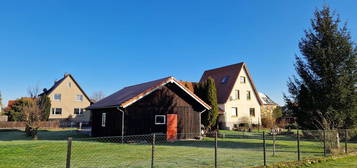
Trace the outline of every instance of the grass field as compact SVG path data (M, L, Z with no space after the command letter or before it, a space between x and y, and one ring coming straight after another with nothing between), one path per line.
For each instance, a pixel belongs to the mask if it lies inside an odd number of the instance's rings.
M356 168L357 166L357 155L353 155L355 156L349 156L341 158L330 160L328 160L324 162L315 164L308 166L303 166L300 168L308 168L306 167L313 168Z
M79 134L74 130L44 130L39 132L39 140L34 141L24 137L24 133L20 131L14 131L0 132L0 167L9 168L36 167L65 167L67 144L66 140L68 135L73 137L71 166L75 167L150 167L151 161L151 152L152 148L149 136L135 137L136 141L125 144L120 144L120 137L103 140L99 142L98 139L90 138L85 135ZM158 141L155 147L154 163L156 167L164 168L169 167L214 167L214 138L205 138L202 140L178 141L174 142ZM249 133L223 132L226 134L225 138L219 138L218 143L218 166L223 168L226 167L246 167L263 165L263 149L261 133ZM297 159L296 146L296 138L292 136L278 136L276 143L276 155L272 157L272 141L269 136L267 142L267 160L269 164ZM307 158L319 157L323 156L322 143L313 141L301 141L301 153L302 159Z

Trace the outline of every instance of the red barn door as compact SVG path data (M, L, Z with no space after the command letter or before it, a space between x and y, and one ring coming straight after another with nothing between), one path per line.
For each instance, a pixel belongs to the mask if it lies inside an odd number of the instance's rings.
M167 114L167 140L171 140L172 141L177 139L177 114Z

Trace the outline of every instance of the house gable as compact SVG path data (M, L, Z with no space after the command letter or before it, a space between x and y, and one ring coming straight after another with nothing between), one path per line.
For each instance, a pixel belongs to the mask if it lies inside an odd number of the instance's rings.
M261 105L261 102L258 95L259 93L257 92L253 82L250 76L248 70L247 72L246 66L243 66L242 70L238 73L236 79L229 95L230 95L227 101L228 102L233 100L234 102L235 95L238 90L239 92L239 99L235 99L236 100L238 100L238 104L257 104ZM245 80L245 83L241 83L241 78L242 76ZM248 91L250 92L250 99L249 101L247 97Z
M91 103L90 99L77 83L72 76L68 74L54 84L54 86L40 95L40 96L47 95L51 101L51 108L50 119L62 119L67 118L71 116L76 120L81 121L89 121L89 112L84 112L86 113L81 114ZM60 109L61 113L53 113L53 110L57 110L55 109ZM55 94L60 95L60 99L55 99ZM75 114L75 109L80 112Z
M229 99L233 91L233 89L239 79L239 75L242 71L243 70L246 75L246 79L252 87L252 94L254 94L259 104L262 104L260 99L259 98L258 92L251 77L247 68L246 64L242 62L237 64L230 65L223 67L205 71L200 81L201 82L205 81L210 77L214 79L217 91L217 95L218 103L221 104L225 104Z

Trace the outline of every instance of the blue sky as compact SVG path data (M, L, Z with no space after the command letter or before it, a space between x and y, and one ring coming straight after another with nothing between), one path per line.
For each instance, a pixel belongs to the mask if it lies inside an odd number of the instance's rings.
M160 78L168 76L173 76L180 80L193 81L198 81L205 70L240 62L246 62L258 90L267 94L276 102L283 104L282 93L287 91L286 84L287 79L294 73L293 63L295 54L299 54L298 41L303 35L304 29L308 28L315 9L327 4L339 13L343 21L347 21L354 41L357 41L357 2L353 0L334 1L300 0L292 1L280 0L273 1L235 0L215 1L211 0L191 1L144 0L140 1L101 1L77 0L21 1L0 1L0 89L6 105L7 100L27 95L26 91L28 87L38 85L41 89L52 85L54 80L61 78L64 73L71 73L89 96L96 91L102 91L108 95L126 86Z

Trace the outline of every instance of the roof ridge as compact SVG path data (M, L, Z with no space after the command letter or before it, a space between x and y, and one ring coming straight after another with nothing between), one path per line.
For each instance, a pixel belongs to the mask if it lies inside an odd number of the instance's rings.
M206 72L213 71L222 70L227 68L236 66L245 64L245 62L241 62L239 63L228 65L221 67L211 69L207 70L204 71Z
M142 85L147 84L153 82L162 81L163 80L167 80L171 78L172 78L172 76L168 76L168 77L158 79L145 82L141 83L128 86L122 88L122 89L127 88L129 88Z

